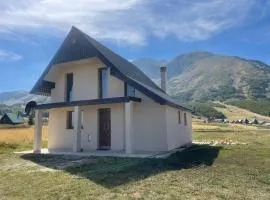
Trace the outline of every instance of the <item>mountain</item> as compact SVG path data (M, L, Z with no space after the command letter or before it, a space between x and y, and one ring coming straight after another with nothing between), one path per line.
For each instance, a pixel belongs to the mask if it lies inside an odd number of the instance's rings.
M30 101L35 101L39 103L42 103L49 102L50 98L45 96L41 96L37 95L29 94L29 92L25 91L13 91L11 92L6 92L0 93L0 104L2 104L9 105L9 106L17 104L24 105Z
M168 72L168 93L185 101L196 101L219 100L221 101L238 99L259 98L270 98L270 67L266 64L260 61L244 59L239 57L219 55L208 52L193 52L186 54L180 55L167 62ZM134 62L141 70L145 71L144 66L148 64L140 65L135 61ZM154 63L153 58L150 63ZM149 67L147 73L150 74Z
M165 60L157 60L149 58L141 58L133 61L133 64L137 65L135 66L139 66L139 68L143 70L144 73L152 79L159 79L160 77L160 67L167 64L167 61Z

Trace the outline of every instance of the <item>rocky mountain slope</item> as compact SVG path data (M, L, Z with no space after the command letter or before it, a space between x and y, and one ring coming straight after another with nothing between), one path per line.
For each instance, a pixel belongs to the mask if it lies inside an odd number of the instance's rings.
M30 101L35 101L39 103L42 103L49 102L49 97L34 95L30 94L26 91L13 91L11 92L6 92L0 93L0 104L10 105L21 104L19 105L24 105Z
M242 58L231 56L218 55L207 52L195 52L176 56L173 60L167 62L168 70L168 93L185 101L201 100L218 100L222 101L232 99L259 98L265 98L270 97L270 67L266 64L262 62L253 60L249 60ZM156 70L151 74L150 69L158 69L158 66L153 66L146 68L147 64L145 60L144 65L139 65L135 60L134 63L151 77L156 79ZM154 63L152 59L151 63Z

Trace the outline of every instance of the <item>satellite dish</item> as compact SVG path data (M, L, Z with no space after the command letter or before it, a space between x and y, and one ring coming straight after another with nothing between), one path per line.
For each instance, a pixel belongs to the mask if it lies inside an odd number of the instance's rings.
M32 110L35 109L36 105L37 107L37 103L35 101L31 101L27 103L25 109L25 115L28 116L29 116Z

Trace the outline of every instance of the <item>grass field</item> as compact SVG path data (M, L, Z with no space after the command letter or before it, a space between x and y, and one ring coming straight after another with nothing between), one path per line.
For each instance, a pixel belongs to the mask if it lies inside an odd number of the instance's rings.
M0 199L127 199L252 199L270 199L270 130L257 128L252 126L208 124L196 122L194 126L194 132L193 136L196 141L229 140L245 143L237 145L219 145L215 146L203 145L194 145L185 151L176 153L165 159L146 159L85 157L84 162L69 166L61 165L59 168L59 163L76 163L77 158L65 156L37 155L30 154L22 156L12 153L19 149L31 149L32 128L21 130L0 130ZM44 139L46 144L46 133Z
M245 119L247 118L249 120L253 119L255 116L259 121L263 121L270 122L270 117L269 117L252 112L245 109L240 108L235 106L222 104L222 105L226 106L225 108L219 107L215 107L215 109L223 113L229 120L230 121L234 120Z

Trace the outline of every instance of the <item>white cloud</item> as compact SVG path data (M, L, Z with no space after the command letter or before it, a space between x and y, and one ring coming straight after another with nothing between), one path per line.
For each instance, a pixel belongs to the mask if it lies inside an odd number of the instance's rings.
M11 61L17 61L22 59L23 57L20 55L13 52L11 52L3 50L0 49L0 61L8 62Z
M42 31L45 34L65 33L73 24L85 31L95 38L113 40L117 42L124 42L132 44L144 44L149 36L165 37L172 34L181 40L205 40L220 32L242 24L250 12L256 1L252 0L177 0L154 0L75 0L6 0L0 3L0 38L1 36L1 29L15 32L33 33Z

